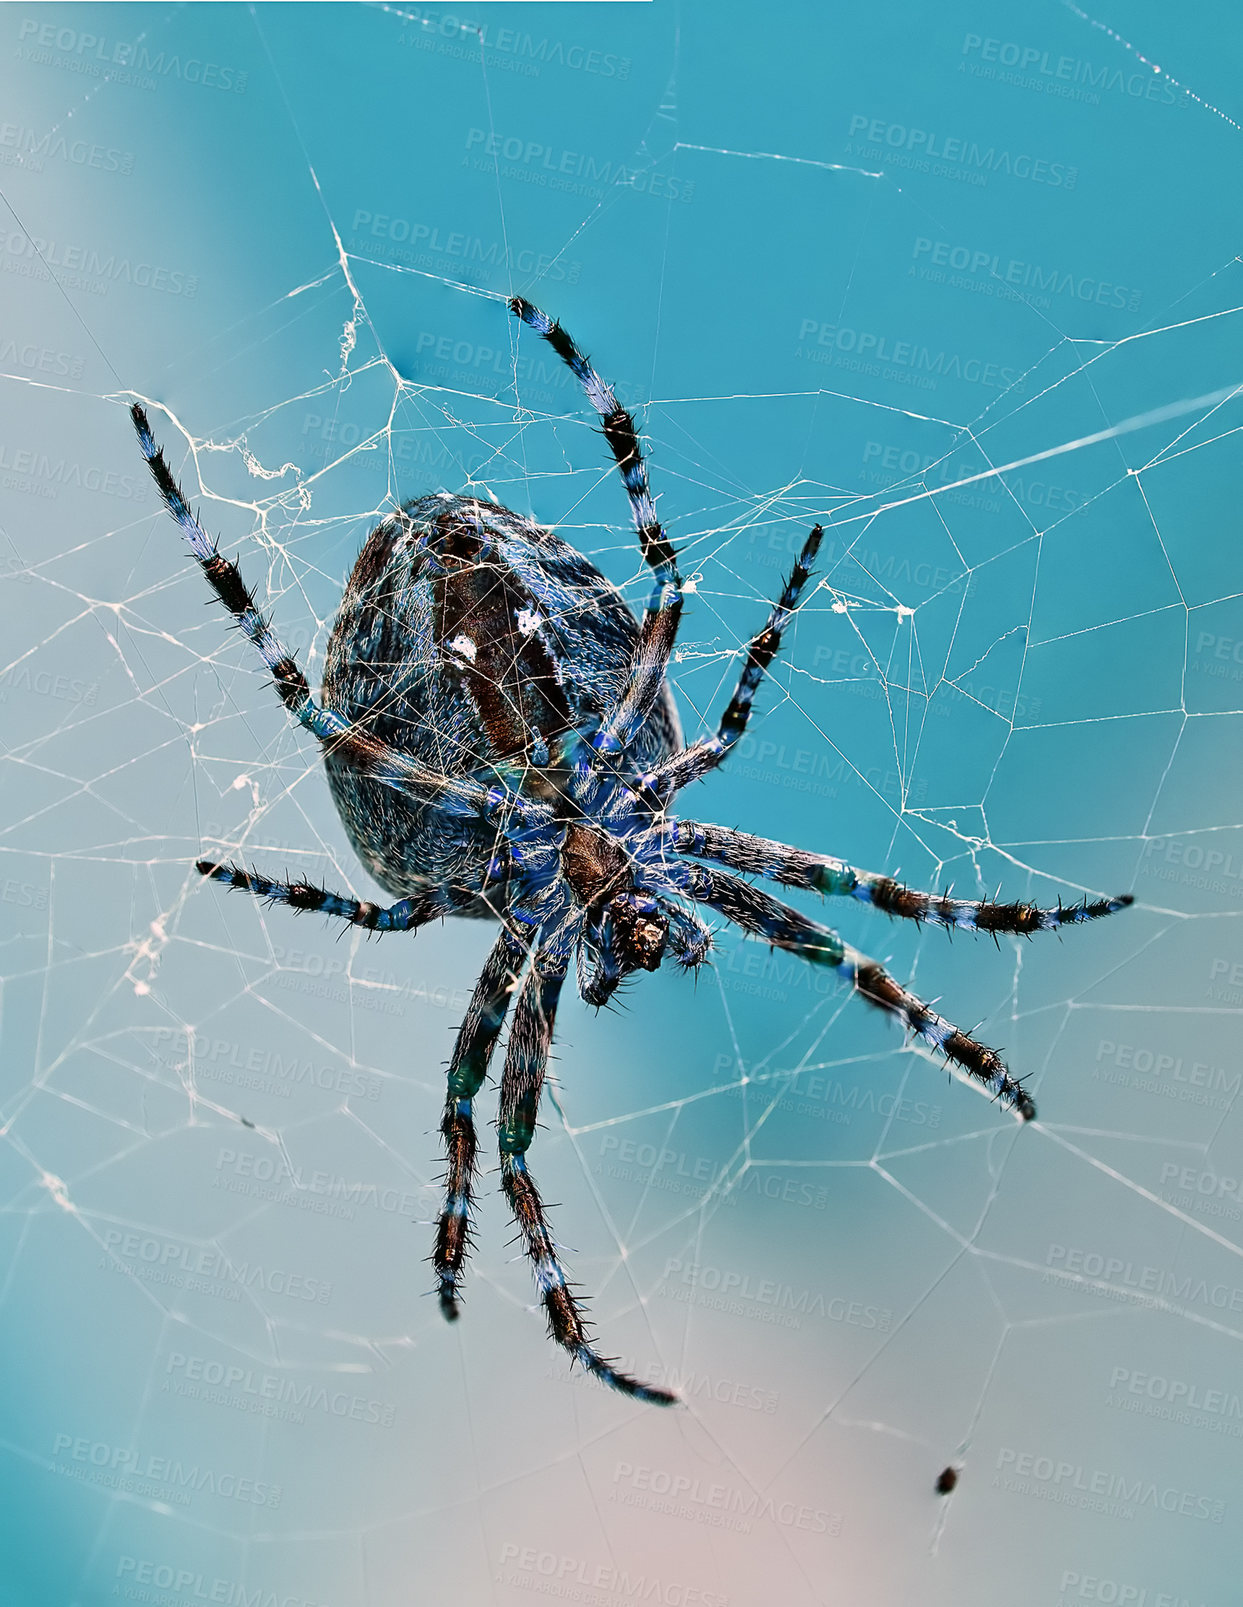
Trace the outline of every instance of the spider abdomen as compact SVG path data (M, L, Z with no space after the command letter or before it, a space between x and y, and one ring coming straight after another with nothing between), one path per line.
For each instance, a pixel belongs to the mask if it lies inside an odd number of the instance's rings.
M622 692L632 663L639 628L623 597L589 560L549 530L495 503L443 492L411 501L372 532L354 566L327 646L323 701L357 727L446 776L492 781L499 775L511 786L539 795L542 773L569 732L590 737ZM400 793L329 751L326 762L333 798L352 844L375 879L392 894L402 897L430 886L480 887L496 845L495 826ZM632 746L635 766L652 767L679 748L682 734L667 685ZM495 912L495 897L462 912L485 917Z

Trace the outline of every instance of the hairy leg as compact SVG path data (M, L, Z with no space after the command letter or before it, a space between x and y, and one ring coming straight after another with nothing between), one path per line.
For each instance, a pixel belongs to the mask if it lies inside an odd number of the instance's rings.
M196 862L196 868L202 875L221 882L230 888L249 892L273 904L283 904L298 912L327 914L373 932L410 932L432 921L454 913L477 900L479 891L446 887L430 887L387 907L337 894L304 882L280 881L232 865L203 859Z
M810 920L756 888L733 877L698 865L665 867L671 882L688 896L716 910L748 932L812 962L842 969L864 999L897 1017L915 1035L944 1054L1028 1122L1036 1115L1035 1104L1017 1079L1011 1076L1001 1056L938 1014L890 976L881 965L842 940L834 931Z
M746 730L755 693L776 653L811 572L811 567L823 536L822 528L817 524L810 533L779 598L770 613L764 628L751 640L737 687L724 713L715 736L700 739L640 779L639 788L663 803L691 781L698 780L719 765Z
M634 420L561 325L520 296L510 299L511 312L542 336L573 372L602 421L604 436L615 458L630 502L644 559L653 572L655 583L641 625L639 638L628 679L617 704L606 716L591 745L602 755L622 752L653 708L661 689L675 640L683 604L682 584L675 553L658 519Z
M503 927L481 973L457 1037L448 1072L446 1105L441 1127L446 1151L445 1197L438 1223L433 1256L441 1312L451 1321L459 1315L462 1277L471 1240L477 1148L477 1139L473 1116L473 1100L483 1082L528 950L528 940Z
M727 828L678 819L667 823L666 839L673 852L713 861L743 873L759 875L787 886L855 898L889 914L945 927L993 934L1008 933L1027 935L1082 923L1117 912L1133 903L1131 895L1046 907L1019 901L1008 903L964 900L914 891L889 877L861 870L833 857L812 854L780 843Z
M272 677L279 698L291 715L327 748L385 784L431 796L448 812L481 813L487 818L498 818L508 810L527 818L550 819L551 810L499 788L487 788L472 779L437 774L354 727L336 711L316 704L302 669L272 631L235 564L225 558L192 511L155 440L145 410L136 402L130 409L139 444L166 509L180 527L191 552L217 596L247 639L253 643Z
M525 1157L534 1135L558 999L566 972L566 957L546 948L536 953L515 1007L501 1083L498 1129L503 1187L532 1267L552 1338L588 1371L610 1386L639 1400L671 1405L678 1398L667 1391L642 1383L617 1368L591 1344L583 1310L571 1287L555 1247L547 1215Z

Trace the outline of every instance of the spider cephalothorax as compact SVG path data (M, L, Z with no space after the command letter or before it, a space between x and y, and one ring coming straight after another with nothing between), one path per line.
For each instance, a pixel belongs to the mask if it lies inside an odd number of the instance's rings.
M1022 935L1092 920L1132 902L1127 896L1047 909L923 894L829 857L671 814L675 794L719 765L744 732L756 691L809 578L823 532L814 527L765 626L749 644L737 687L716 732L685 747L666 676L683 604L675 552L658 520L634 421L563 329L527 301L514 297L509 307L566 361L602 420L654 584L641 624L593 564L549 530L482 498L441 493L405 503L373 531L352 571L328 645L320 703L264 618L234 564L220 554L189 508L137 403L131 414L158 489L217 595L263 658L285 707L320 742L337 811L363 864L396 901L387 908L225 864L198 861L202 874L298 910L317 910L373 932L410 931L449 914L499 920L499 931L456 1040L447 1075L445 1196L432 1256L444 1315L457 1316L473 1218L477 1141L473 1108L512 1003L496 1120L503 1187L530 1258L552 1337L605 1383L642 1399L668 1404L675 1396L622 1372L595 1349L557 1252L526 1156L535 1131L558 1000L572 959L581 997L601 1006L627 975L672 960L690 970L706 960L712 940L697 905L810 962L838 968L865 999L890 1013L1027 1120L1034 1103L997 1054L940 1016L828 927L811 920L729 871L868 903L891 914L953 928Z

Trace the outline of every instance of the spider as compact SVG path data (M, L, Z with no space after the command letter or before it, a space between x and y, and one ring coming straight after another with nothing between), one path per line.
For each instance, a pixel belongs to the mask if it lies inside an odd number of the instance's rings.
M563 328L525 299L512 297L508 307L566 362L598 415L622 481L653 586L641 623L591 562L551 531L492 501L442 492L410 500L374 529L355 564L330 635L319 702L240 575L192 513L137 402L130 413L159 494L220 601L258 652L287 711L320 742L336 810L362 863L396 901L386 907L222 862L196 861L202 875L297 911L318 911L374 933L411 932L447 915L494 919L500 926L451 1051L442 1129L447 1166L432 1259L442 1314L457 1318L474 1219L478 1146L473 1108L512 1005L496 1118L501 1179L554 1340L596 1378L633 1398L669 1405L677 1395L631 1377L597 1349L559 1253L527 1157L535 1131L559 998L572 961L581 998L599 1008L628 975L670 961L691 972L707 960L713 936L696 908L708 909L769 944L841 972L858 991L1029 1121L1036 1106L998 1054L943 1018L841 937L733 873L859 901L913 921L995 934L1052 931L1112 913L1133 902L1128 896L1050 908L927 895L837 859L670 813L676 794L720 765L744 733L756 692L806 588L823 532L816 524L763 628L749 643L739 680L715 733L685 745L666 675L684 601L677 556L659 520L634 419Z

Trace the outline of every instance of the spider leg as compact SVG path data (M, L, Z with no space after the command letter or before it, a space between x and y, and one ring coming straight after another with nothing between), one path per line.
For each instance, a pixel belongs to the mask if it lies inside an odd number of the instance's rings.
M671 1405L678 1398L667 1391L642 1383L617 1369L589 1341L585 1318L557 1254L546 1213L525 1157L533 1138L557 1005L567 969L566 957L544 944L535 955L516 1003L501 1081L498 1126L502 1185L532 1267L552 1338L601 1381L639 1400Z
M530 943L503 926L478 980L467 1012L458 1033L448 1071L446 1104L441 1127L447 1158L445 1197L438 1223L432 1260L437 1277L440 1308L446 1319L455 1320L459 1314L460 1286L470 1242L477 1141L471 1105L483 1082Z
M297 912L323 913L375 932L407 932L456 912L478 898L478 893L461 888L431 886L386 907L336 894L304 882L281 882L230 864L203 859L196 861L196 868L202 875L219 881L232 888L249 892L276 904L285 904Z
M748 932L814 963L840 967L853 981L859 994L867 1001L898 1017L911 1032L947 1056L1026 1121L1035 1118L1035 1104L1017 1079L1011 1076L1000 1055L940 1016L890 976L881 965L843 941L835 932L805 917L756 888L733 877L695 865L666 866L666 872L675 886L698 902L715 909Z
M716 736L702 738L676 754L640 780L640 788L662 801L719 766L746 729L755 693L780 646L782 636L794 612L807 581L824 532L817 524L808 536L780 596L761 631L749 643L747 657L735 691L723 715Z
M681 820L667 822L666 841L675 852L713 861L745 873L759 875L789 887L812 889L823 894L850 896L887 913L919 922L992 934L1007 933L1025 935L1089 921L1119 911L1134 902L1131 894L1046 908L1030 903L962 900L910 890L892 878L863 870L829 856L816 855L773 841L727 828Z
M652 709L661 690L675 640L683 604L682 582L673 548L658 519L633 415L619 404L612 387L600 377L562 326L522 297L512 297L509 304L512 312L545 339L574 373L593 407L601 415L604 436L613 453L630 502L644 559L654 573L655 585L646 608L627 682L618 701L591 740L599 753L614 754L624 749Z
M488 788L467 778L451 778L424 768L399 751L362 732L334 710L321 707L312 696L305 675L290 652L281 643L261 613L237 566L222 555L195 515L170 470L141 405L134 403L130 410L140 447L167 511L179 525L193 555L216 594L248 640L254 644L270 673L281 701L293 717L332 751L345 757L360 770L389 785L431 793L448 812L481 812L492 818L510 808L524 817L551 818L547 807L516 796L500 788Z

